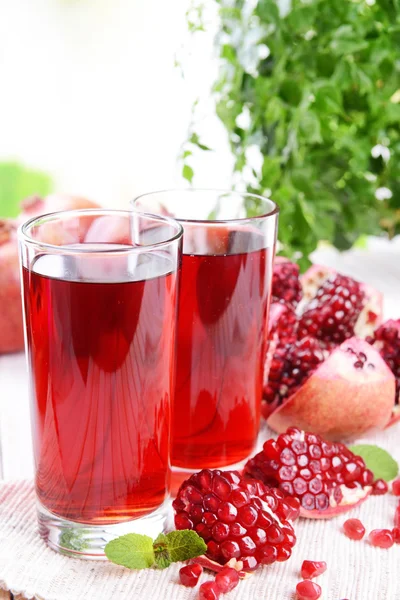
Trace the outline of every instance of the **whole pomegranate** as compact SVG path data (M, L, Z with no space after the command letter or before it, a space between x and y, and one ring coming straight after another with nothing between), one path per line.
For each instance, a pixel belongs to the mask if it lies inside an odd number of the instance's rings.
M28 219L37 215L64 210L82 208L97 208L97 204L84 198L59 194L53 194L43 199L35 196L23 201L21 205L22 211L16 219L0 220L0 276L1 280L0 291L0 354L21 351L24 345L19 267L17 233L17 227Z

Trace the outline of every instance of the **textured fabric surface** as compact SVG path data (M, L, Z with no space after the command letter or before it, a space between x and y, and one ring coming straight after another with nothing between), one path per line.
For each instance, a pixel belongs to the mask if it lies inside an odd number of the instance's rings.
M151 570L135 572L101 561L86 561L64 557L48 549L37 533L33 484L29 481L1 483L0 488L0 587L25 596L42 600L126 600L136 599L189 600L197 598L197 590L183 587L178 582L179 564L162 571ZM298 540L291 559L285 563L264 567L229 594L229 600L293 600L295 587L300 578L299 571L303 559L324 560L328 563L328 571L317 580L323 589L323 600L400 600L400 579L398 572L400 561L400 544L388 550L371 547L366 541L352 542L343 535L340 528L348 516L342 516L329 521L315 521L299 520L295 525ZM370 498L349 514L353 517L360 517L368 531L375 528L391 528L397 500L392 494ZM383 433L381 432L362 440L380 445L388 450L400 462L400 424ZM203 581L209 576L203 575Z

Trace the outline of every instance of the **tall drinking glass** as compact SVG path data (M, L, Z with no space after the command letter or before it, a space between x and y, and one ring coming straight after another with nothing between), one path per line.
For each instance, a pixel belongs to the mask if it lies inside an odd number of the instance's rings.
M28 220L19 230L27 356L29 370L39 527L41 534L53 549L68 554L97 558L104 555L104 546L110 539L128 532L137 532L155 536L164 528L170 476L170 404L173 391L178 273L180 268L182 227L173 220L157 216L139 215L128 211L84 210L53 213Z
M278 208L271 200L250 194L204 190L182 190L146 194L133 201L134 210L165 215L176 218L184 227L182 270L179 303L177 359L177 374L173 416L172 464L176 471L175 482L188 470L197 470L205 467L218 468L239 463L248 457L255 447L259 430L268 311L276 236Z

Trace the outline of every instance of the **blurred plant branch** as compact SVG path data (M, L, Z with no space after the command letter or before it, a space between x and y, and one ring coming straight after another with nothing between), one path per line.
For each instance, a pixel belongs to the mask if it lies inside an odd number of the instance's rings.
M220 26L216 41L221 63L220 76L214 87L217 114L226 127L236 160L235 168L250 191L271 196L280 204L280 240L285 254L296 257L306 266L309 255L321 240L329 241L340 249L350 248L361 235L386 232L391 236L400 233L400 2L396 0L355 0L351 2L332 0L293 0L288 10L282 10L283 3L275 0L216 0L219 6ZM203 30L201 3L187 13L190 31ZM184 166L184 175L191 181L194 169ZM196 135L192 127L189 138Z

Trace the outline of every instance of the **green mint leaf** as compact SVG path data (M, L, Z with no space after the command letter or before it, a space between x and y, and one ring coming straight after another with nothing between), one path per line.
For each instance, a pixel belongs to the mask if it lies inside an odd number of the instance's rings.
M383 479L386 481L391 481L396 477L399 471L399 467L397 463L387 451L375 445L362 444L360 445L354 445L349 447L353 453L363 458L368 469L369 469L373 472L375 479Z
M132 569L141 569L148 568L154 565L155 561L155 557L153 547L153 541L149 536L131 533L117 538L109 542L105 548L105 553L108 559L112 562L126 567Z
M205 553L207 549L207 547L204 541L195 531L189 530L181 530L179 531L173 531L167 534L166 535L166 542L171 562L178 562L187 560L201 555Z
M185 164L183 167L182 172L182 176L190 183L191 183L194 175L194 171L193 170L189 165Z
M161 533L154 542L153 546L155 558L155 563L158 568L163 569L167 567L171 564L171 561L167 545L167 540L166 535Z

